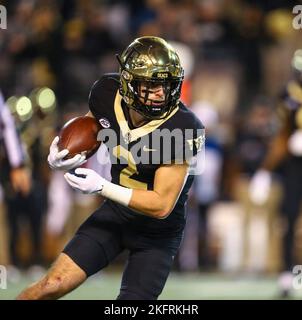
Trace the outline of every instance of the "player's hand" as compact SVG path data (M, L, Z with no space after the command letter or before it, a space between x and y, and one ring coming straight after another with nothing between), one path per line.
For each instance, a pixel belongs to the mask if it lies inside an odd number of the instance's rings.
M83 193L88 194L96 194L101 193L102 189L103 189L104 183L106 180L93 170L85 168L78 168L72 174L71 172L65 173L64 177L70 186L75 189Z
M266 170L263 169L259 169L254 175L251 180L249 187L249 196L251 200L254 204L261 205L262 205L267 201L271 189L272 177L270 172Z
M13 168L10 173L10 177L12 185L13 188L15 192L19 192L24 196L28 195L31 189L31 179L29 171L25 168Z
M60 137L56 136L53 141L50 147L50 151L47 159L50 167L53 169L67 171L80 166L87 161L86 156L79 154L75 155L74 157L70 159L64 160L62 159L70 152L66 149L59 151L58 146L59 138Z

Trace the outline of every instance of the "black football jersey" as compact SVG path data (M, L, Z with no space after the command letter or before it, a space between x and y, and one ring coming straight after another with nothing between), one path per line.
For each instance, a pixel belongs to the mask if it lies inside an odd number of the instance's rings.
M202 149L204 142L204 128L198 118L180 102L176 108L165 119L157 120L152 120L139 127L133 127L130 120L128 110L119 92L119 74L106 74L93 84L89 97L89 109L102 126L101 139L106 145L110 154L112 182L130 188L137 189L152 190L156 170L164 164L181 162L189 156L193 157ZM188 192L193 180L193 175L189 175L184 185L174 209L166 219L157 219L144 215L112 202L112 205L117 207L125 220L130 221L132 226L142 229L149 233L156 233L160 232L175 233L182 231L185 224L185 212L184 208ZM175 134L169 142L165 141L165 137L171 133ZM156 134L163 134L160 138Z

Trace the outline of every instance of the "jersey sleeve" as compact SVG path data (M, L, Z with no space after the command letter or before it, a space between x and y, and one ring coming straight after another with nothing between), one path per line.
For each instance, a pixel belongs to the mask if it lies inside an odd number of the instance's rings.
M89 108L94 117L99 120L103 117L108 117L108 112L110 112L108 105L111 105L113 97L115 96L119 86L118 78L117 74L104 74L101 78L94 83L90 91L88 99Z
M102 105L100 102L100 92L102 88L102 82L103 82L102 78L101 78L94 83L90 91L88 100L89 106L89 108L91 112L96 119L98 119L102 117L102 111L100 107Z

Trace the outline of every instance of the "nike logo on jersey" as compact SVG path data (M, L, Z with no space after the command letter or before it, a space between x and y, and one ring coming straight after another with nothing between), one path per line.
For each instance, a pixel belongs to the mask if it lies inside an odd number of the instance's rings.
M143 146L143 151L147 152L158 151L155 149L150 149L146 147L146 145Z

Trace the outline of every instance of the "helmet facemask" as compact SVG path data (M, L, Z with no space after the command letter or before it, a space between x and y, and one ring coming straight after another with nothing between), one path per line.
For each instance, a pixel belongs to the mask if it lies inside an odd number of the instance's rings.
M145 117L149 119L161 119L167 117L173 110L177 105L177 103L180 97L180 93L182 81L178 79L171 80L167 79L163 80L153 79L139 79L135 78L127 83L128 88L128 92L127 97L134 102L128 105L129 107L134 109Z

